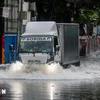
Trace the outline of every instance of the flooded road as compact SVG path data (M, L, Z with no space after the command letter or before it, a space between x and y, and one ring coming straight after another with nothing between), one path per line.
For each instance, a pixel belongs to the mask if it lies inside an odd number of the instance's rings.
M38 81L34 80L34 81L27 80L23 80L17 81L19 80L14 81L10 80L11 81L4 81L0 82L0 90L1 88L6 89L6 94L4 94L0 95L0 100L100 100L100 80L93 80L92 82L92 80L74 81L76 80L72 81L71 80L63 81Z
M82 58L81 61L81 66L77 67L72 65L70 65L70 67L66 69L64 69L58 64L57 63L49 65L29 65L27 66L19 62L14 63L10 65L8 64L4 65L0 65L0 100L100 100L100 51L96 51L98 52L93 53L85 58Z

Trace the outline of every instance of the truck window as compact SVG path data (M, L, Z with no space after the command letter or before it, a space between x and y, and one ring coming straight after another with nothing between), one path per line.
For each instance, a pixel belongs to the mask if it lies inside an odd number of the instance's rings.
M19 48L19 52L23 52L21 53L27 52L25 53L29 52L32 53L30 52L37 53L49 53L53 52L53 45L52 38L50 37L29 37L31 38L27 38L23 39L23 37L20 42Z

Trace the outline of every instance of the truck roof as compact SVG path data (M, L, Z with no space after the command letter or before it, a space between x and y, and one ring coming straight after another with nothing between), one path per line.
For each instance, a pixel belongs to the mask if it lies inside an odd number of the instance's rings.
M53 21L38 21L36 22L29 22L27 23L25 33L22 34L22 36L27 35L57 35L57 27L55 22Z

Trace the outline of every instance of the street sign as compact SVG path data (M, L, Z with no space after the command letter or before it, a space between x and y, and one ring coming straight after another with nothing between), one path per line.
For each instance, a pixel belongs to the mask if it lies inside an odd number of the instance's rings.
M2 16L6 18L9 17L9 7L3 7L3 11Z

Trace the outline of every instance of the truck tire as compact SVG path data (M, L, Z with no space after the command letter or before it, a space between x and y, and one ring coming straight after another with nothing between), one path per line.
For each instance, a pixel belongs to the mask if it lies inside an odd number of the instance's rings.
M80 61L75 63L72 65L79 66L80 66Z
M70 64L63 65L61 62L60 65L64 68L62 69L70 68Z

